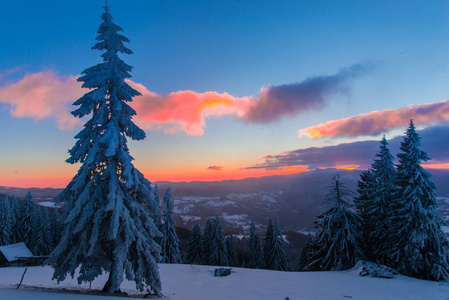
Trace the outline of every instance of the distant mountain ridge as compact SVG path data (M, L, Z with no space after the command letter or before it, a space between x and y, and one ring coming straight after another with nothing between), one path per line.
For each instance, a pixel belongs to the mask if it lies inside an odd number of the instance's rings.
M326 187L330 185L332 176L338 173L348 188L356 193L357 183L361 171L355 170L322 169L318 170L287 175L279 175L257 178L250 178L239 180L230 180L210 182L157 182L161 200L168 185L174 197L175 219L177 226L190 230L196 222L200 222L203 227L206 218L220 214L225 231L237 234L248 234L251 219L253 219L262 232L269 218L278 217L281 229L303 234L313 230L313 224L317 216L323 209L323 203L326 193ZM36 202L49 202L60 193L63 189L43 188L45 189L33 188L27 189L6 187L0 186L0 193L16 196L19 200L24 198L29 190ZM449 198L449 170L432 170L434 181L437 186L439 196ZM442 198L441 209L445 218L449 221L449 203Z

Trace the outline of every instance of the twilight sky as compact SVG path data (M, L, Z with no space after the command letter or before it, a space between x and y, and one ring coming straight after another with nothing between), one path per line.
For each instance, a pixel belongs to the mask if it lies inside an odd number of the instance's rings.
M391 152L396 153L402 135L412 117L422 133L423 148L433 158L428 167L449 169L449 4L448 0L418 1L311 1L293 0L201 1L109 0L115 23L124 29L123 34L132 41L127 45L135 54L120 57L134 67L130 84L143 94L131 104L137 110L136 123L148 133L144 141L128 143L136 166L151 181L180 181L232 179L290 173L329 167L367 169L377 151L378 142L384 133L391 142ZM105 1L37 1L17 0L1 6L0 17L2 33L0 69L0 185L26 187L64 187L76 173L79 166L64 163L83 122L71 116L72 103L84 93L76 79L83 70L101 62L101 51L92 51Z

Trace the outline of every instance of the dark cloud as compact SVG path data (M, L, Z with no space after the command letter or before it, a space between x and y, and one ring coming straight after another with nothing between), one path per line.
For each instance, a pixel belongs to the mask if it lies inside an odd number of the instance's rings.
M223 168L223 166L218 166L212 165L214 166L210 166L206 169L210 170L221 171Z
M272 170L301 165L305 166L309 169L325 168L341 166L359 166L358 169L367 169L373 161L380 145L380 141L374 141L362 141L318 148L314 147L290 151L279 155L272 155L266 156L265 162L246 168L249 169L261 169ZM425 151L432 159L431 163L449 163L449 125L443 126L434 126L418 131L421 137L422 144L421 149ZM389 149L394 156L399 152L400 143L403 139L402 135L389 140Z
M309 110L314 110L323 108L327 103L326 96L337 93L345 93L349 90L348 81L352 79L363 75L372 68L373 64L355 64L348 68L341 69L337 74L329 76L322 76L310 77L299 83L288 84L277 86L270 86L262 90L256 98L255 105L250 108L247 113L243 116L243 120L248 122L265 123L276 121L285 116L295 116Z

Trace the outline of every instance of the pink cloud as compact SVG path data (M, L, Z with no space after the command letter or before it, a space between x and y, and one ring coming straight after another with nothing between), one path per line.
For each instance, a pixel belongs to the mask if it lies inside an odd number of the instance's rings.
M77 99L83 94L80 83L76 82L76 76L59 77L54 71L46 71L33 74L29 74L19 81L0 88L0 102L9 104L11 115L20 118L26 117L38 120L51 117L56 118L59 129L71 129L76 125L80 124L80 121L69 114L67 107L68 103Z
M227 93L220 93L213 91L199 93L189 90L173 92L169 94L158 94L150 91L144 85L128 80L129 84L143 95L135 98L131 105L136 111L135 122L145 130L162 130L167 133L175 133L181 131L198 136L203 134L206 127L206 118L213 117L232 116L237 120L248 123L264 123L275 122L286 116L292 116L301 114L307 111L319 109L327 105L326 95L347 90L346 85L348 81L363 74L369 67L362 65L354 65L349 68L340 70L336 75L311 77L297 83L284 85L263 87L256 96L244 97L235 97ZM81 88L76 76L60 76L51 70L27 75L19 82L7 84L0 88L0 102L9 104L11 114L16 117L26 117L38 120L46 118L56 118L59 129L71 129L82 122L69 114L69 105L88 91Z
M232 115L238 118L244 115L253 101L250 97L237 98L225 93L212 92L198 93L191 91L180 91L171 93L167 95L161 95L151 92L141 84L128 80L131 86L143 94L139 97L135 97L131 104L137 112L135 119L142 128L149 130L164 130L167 134L182 131L192 135L203 135L207 117L220 117L224 115ZM80 120L72 116L69 112L71 104L88 90L82 88L80 83L76 81L77 76L60 76L53 71L45 71L40 73L29 74L19 81L0 88L0 103L9 104L12 116L22 118L26 117L38 120L49 118L55 118L59 128L65 130L81 124Z
M226 93L211 92L197 93L190 90L174 92L167 95L162 95L151 92L143 85L131 81L127 81L132 87L140 92L143 96L135 97L131 104L138 114L135 119L139 125L145 129L154 130L163 130L167 133L174 133L180 131L184 131L192 135L202 135L206 126L206 117L220 117L224 115L232 115L237 117L241 117L247 112L253 101L251 97L236 98Z
M449 100L438 102L411 106L404 108L379 111L374 111L369 113L338 120L334 120L311 127L299 130L297 135L300 137L305 136L313 138L317 138L325 136L336 137L373 136L387 132L393 129L403 127L407 125L410 119L414 120L415 125L429 125L441 123L449 121Z
M215 166L210 166L206 169L210 170L221 171L223 170L223 166L217 166L213 165Z

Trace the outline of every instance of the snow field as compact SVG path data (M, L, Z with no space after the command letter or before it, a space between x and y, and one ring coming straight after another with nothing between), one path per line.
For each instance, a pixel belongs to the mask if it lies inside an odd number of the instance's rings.
M232 275L225 277L213 277L215 267L208 266L166 264L159 264L163 295L171 300L284 300L286 296L291 300L331 300L335 299L384 300L402 299L413 300L430 300L449 299L449 283L420 280L403 276L398 276L394 279L387 279L364 277L360 277L357 270L334 272L286 272L233 268ZM53 271L50 267L29 267L20 290L15 289L23 273L24 268L13 267L0 269L0 299L16 300L21 299L60 299L69 300L110 299L110 296L77 294L79 292L88 293L89 284L78 285L75 279L68 278L59 285L51 279ZM122 291L135 293L134 283L125 280L121 286ZM92 283L92 289L101 289L107 278L103 275Z

